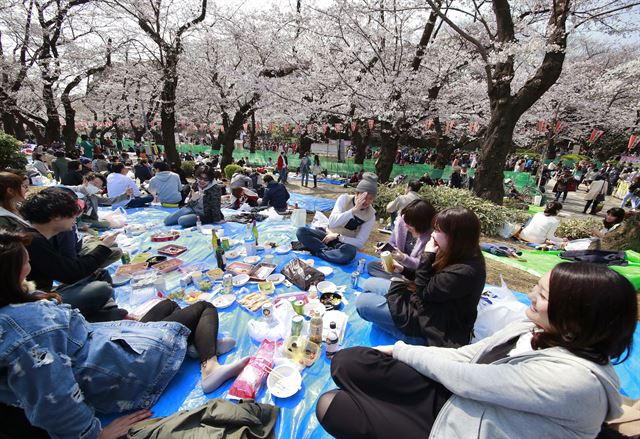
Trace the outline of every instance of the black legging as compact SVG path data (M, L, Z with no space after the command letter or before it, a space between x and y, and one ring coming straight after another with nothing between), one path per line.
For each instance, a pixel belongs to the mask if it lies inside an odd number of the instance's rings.
M314 188L317 187L317 176L315 175L313 175Z
M592 214L595 214L596 212L595 211L599 203L600 202L598 202L594 200L587 200L587 201L583 210L583 214L584 212L585 214L591 205L591 209L590 213Z
M201 301L182 309L174 302L170 300L163 300L157 304L140 319L141 322L170 321L178 322L188 328L191 332L188 338L188 343L194 343L200 357L202 363L216 356L217 342L219 323L217 310L211 303Z

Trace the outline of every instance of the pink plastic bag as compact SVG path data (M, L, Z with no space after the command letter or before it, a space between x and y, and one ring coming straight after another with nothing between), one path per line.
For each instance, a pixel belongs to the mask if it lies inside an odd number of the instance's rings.
M233 399L250 400L254 400L256 395L267 376L272 365L276 346L276 342L265 340L261 344L255 356L251 357L248 363L232 385L228 393L228 397Z

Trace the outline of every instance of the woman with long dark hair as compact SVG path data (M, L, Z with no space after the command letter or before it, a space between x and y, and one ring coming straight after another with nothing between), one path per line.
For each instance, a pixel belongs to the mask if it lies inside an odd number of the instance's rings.
M417 344L427 344L431 346L460 346L469 343L477 314L477 305L485 283L486 274L484 260L479 246L480 230L479 218L470 210L462 207L453 207L438 213L434 220L434 228L419 265L416 270L396 265L405 278L379 279L362 285L370 291L359 295L356 302L357 312L362 318L373 323L396 338Z
M18 205L24 201L29 187L29 180L26 174L21 174L4 171L0 173L0 228L11 230L24 230L29 227L29 223L23 218L18 209Z
M201 360L202 389L206 392L213 391L228 379L238 374L246 363L246 358L227 365L219 365L217 356L233 347L236 343L230 339L217 342L218 316L216 308L208 302L200 302L183 309L167 300L158 303L139 321L124 321L89 324L78 311L61 303L58 294L34 292L25 280L31 269L25 246L29 245L29 236L0 230L0 357L0 410L3 420L2 432L11 438L42 437L43 430L52 437L85 438L115 438L125 435L129 425L152 415L148 410L157 400L182 363L189 343L193 343ZM95 410L106 414L141 408L145 410L115 421L103 429L95 415Z
M317 404L317 416L324 428L336 438L428 437L432 439L554 438L561 439L591 439L597 436L604 421L614 419L622 414L618 378L610 361L623 362L629 355L638 312L635 289L627 279L605 266L582 263L562 263L540 279L530 294L531 305L526 312L527 319L515 322L493 335L474 344L455 349L406 345L401 341L392 346L348 348L337 353L331 364L332 377L340 389L322 394Z

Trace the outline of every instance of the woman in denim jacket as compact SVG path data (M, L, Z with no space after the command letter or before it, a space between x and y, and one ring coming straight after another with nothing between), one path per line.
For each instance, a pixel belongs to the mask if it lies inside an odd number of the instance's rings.
M44 430L52 438L115 438L125 435L130 425L152 415L149 409L158 399L183 362L188 342L193 342L202 362L202 387L205 392L212 391L241 370L247 359L223 366L217 362L218 351L232 349L234 342L228 339L222 343L217 343L218 321L217 310L210 303L200 302L182 310L172 301L161 301L139 321L124 321L101 323L87 323L80 313L67 305L59 305L60 298L57 294L30 293L25 280L31 268L25 246L29 240L27 236L0 230L0 409L3 421L3 432L12 437L41 437ZM134 410L143 410L118 419L103 429L94 412L110 413Z

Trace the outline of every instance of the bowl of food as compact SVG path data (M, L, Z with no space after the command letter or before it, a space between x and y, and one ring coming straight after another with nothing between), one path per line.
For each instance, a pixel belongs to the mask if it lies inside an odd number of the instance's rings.
M327 311L335 309L339 307L342 302L342 298L340 294L333 292L329 293L324 293L320 296L319 300L324 306Z
M250 280L250 276L247 274L241 274L237 275L232 278L232 282L234 287L239 287L243 286Z
M248 264L255 264L259 262L261 258L258 256L248 256L244 258L243 261L244 262Z
M266 279L266 280L271 282L275 285L278 285L285 281L285 277L283 274L279 273L269 275Z
M157 256L153 256L147 259L146 262L150 265L148 266L153 266L162 262L166 261L169 258L166 256L159 255Z
M267 378L267 387L272 395L281 398L287 398L293 396L301 389L302 379L300 372L292 365L286 364L282 364L272 369Z
M112 277L112 283L114 287L122 286L123 285L131 281L133 276L126 274L123 275L115 276Z
M334 293L337 291L337 287L333 282L329 281L322 281L317 284L317 289L322 293Z
M208 278L213 281L221 279L224 273L224 271L219 268L214 268L209 270L205 273Z
M275 289L273 282L268 281L258 282L258 287L260 292L265 295L270 295L274 293Z

